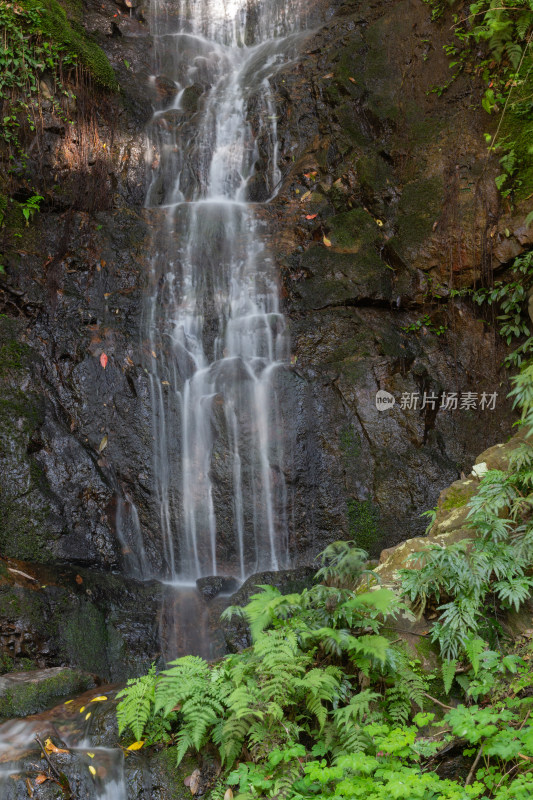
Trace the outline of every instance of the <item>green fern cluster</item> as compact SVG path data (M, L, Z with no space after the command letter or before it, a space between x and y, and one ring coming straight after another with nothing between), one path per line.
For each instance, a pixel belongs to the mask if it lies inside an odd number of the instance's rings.
M193 655L176 660L157 676L153 668L148 675L130 682L120 695L118 715L120 733L129 729L136 739L146 738L150 729L174 715L170 735L177 748L178 763L189 749L199 751L210 741L216 745L223 765L230 767L246 752L256 761L277 748L289 749L304 739L313 741L318 753L334 759L348 750L364 749L368 743L363 724L377 715L395 721L407 719L414 704L422 707L425 685L410 667L406 655L381 634L383 619L392 613L393 593L381 588L366 592L363 587L365 554L350 543L336 543L325 550L317 578L327 581L297 594L283 596L277 588L262 585L245 608L228 608L225 615L242 614L251 628L253 646L212 665Z
M347 544L337 544L327 549L319 576L324 581L301 593L283 596L274 587L263 586L244 609L227 610L244 616L254 634L252 647L212 664L192 655L176 660L158 675L153 667L146 676L130 681L119 697L118 716L120 729L149 744L155 742L174 747L179 762L187 752L218 748L221 772L205 789L208 800L226 800L235 793L238 800L341 800L348 797L369 800L465 800L476 797L524 800L533 792L533 779L528 778L529 758L533 759L533 733L527 722L533 676L526 654L501 656L477 636L464 642L469 668L454 661L444 661L441 672L445 692L463 690L467 703L479 702L483 705L458 706L439 720L434 714L419 711L428 696L428 682L436 677L422 673L418 662L382 635L383 622L394 602L392 594L383 590L365 591L363 563L366 555ZM461 741L484 751L473 785L439 778L434 769L440 753Z
M443 657L456 659L473 633L490 636L498 625L497 619L500 609L518 609L531 596L533 581L530 572L533 565L533 448L527 439L533 429L533 364L528 364L515 379L511 395L522 412L522 420L527 436L513 452L507 471L491 470L482 479L478 493L469 501L469 524L472 531L472 538L444 546L433 544L415 558L423 564L419 569L401 569L403 591L422 612L429 599L437 603L440 615L432 630L433 640L439 642Z

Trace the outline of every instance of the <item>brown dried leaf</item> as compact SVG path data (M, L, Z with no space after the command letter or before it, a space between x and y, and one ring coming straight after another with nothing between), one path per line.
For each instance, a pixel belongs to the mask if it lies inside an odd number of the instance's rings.
M199 789L200 783L200 776L201 778L200 770L197 768L188 776L184 780L184 784L188 787L190 791L193 795L197 794Z

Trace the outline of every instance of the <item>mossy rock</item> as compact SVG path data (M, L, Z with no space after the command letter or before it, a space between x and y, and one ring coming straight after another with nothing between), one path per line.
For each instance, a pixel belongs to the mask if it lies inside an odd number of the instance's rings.
M503 117L501 130L498 138L500 142L506 146L505 152L502 148L502 155L507 151L514 151L517 167L511 180L507 179L502 188L505 190L513 188L512 201L517 202L530 198L533 192L533 153L531 145L533 138L533 109L530 99L533 95L533 74L530 68L523 84L519 86L511 104ZM525 102L518 102L522 97Z
M158 787L159 791L157 795L162 800L190 800L191 796L190 790L185 784L185 778L193 772L198 766L198 757L187 756L178 766L176 762L176 757L174 748L167 748L149 755L146 765L150 773L152 785Z
M60 667L47 669L10 673L0 678L0 718L23 717L42 711L56 703L57 699L83 692L95 686L94 676L81 671Z
M21 333L21 326L17 321L5 315L0 315L0 378L11 370L20 370L29 367L33 361L31 348L20 339Z
M520 428L518 431L508 442L497 444L487 449L476 458L475 465L477 466L485 464L488 470L499 470L506 471L509 467L509 461L513 453L524 441L528 441L526 436L527 432L527 428Z
M379 564L374 570L379 577L380 585L395 589L399 589L400 581L399 570L407 568L416 569L423 563L414 556L427 550L428 545L437 544L443 547L471 537L473 532L467 528L459 528L434 536L425 536L409 539L393 547L382 551Z
M343 427L339 434L339 440L343 461L346 466L350 466L352 462L357 460L361 454L361 439L358 433L350 426Z
M405 185L398 206L398 232L396 237L390 241L390 245L403 258L420 247L432 232L434 223L440 215L443 199L443 182L440 176L420 178Z
M344 252L357 253L364 246L373 245L377 247L383 238L379 225L373 217L361 207L353 210L338 214L328 219L328 226L329 230L328 237L337 251Z
M362 300L371 300L390 301L392 297L392 272L381 259L378 252L371 246L362 247L358 252L342 252L317 244L310 247L305 251L300 261L301 267L307 275L307 279L298 284L301 301L300 305L304 308L323 308L329 305L353 305Z
M380 512L378 507L369 499L362 501L358 501L354 499L349 499L347 505L347 509L348 523L350 538L355 541L356 545L367 552L371 555L377 555L379 552L379 542L381 538L380 517Z
M50 39L55 45L59 45L64 51L65 55L77 57L81 65L86 68L96 83L104 88L117 91L118 85L114 71L105 54L96 41L89 37L81 25L81 21L83 14L82 5L75 0L63 0L63 5L55 0L23 0L23 6L29 9L36 9L40 11L42 33Z

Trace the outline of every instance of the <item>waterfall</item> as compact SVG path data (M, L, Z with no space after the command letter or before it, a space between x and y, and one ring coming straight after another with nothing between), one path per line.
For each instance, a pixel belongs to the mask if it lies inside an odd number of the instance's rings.
M144 348L151 389L156 489L167 579L191 585L200 576L223 574L243 579L257 570L284 568L288 561L282 418L277 389L289 354L285 321L279 305L276 267L262 240L261 204L276 194L281 178L278 163L276 105L270 79L294 56L303 33L301 0L155 0L151 22L155 45L155 74L152 80L158 100L148 134L147 163L152 174L146 203L154 232Z

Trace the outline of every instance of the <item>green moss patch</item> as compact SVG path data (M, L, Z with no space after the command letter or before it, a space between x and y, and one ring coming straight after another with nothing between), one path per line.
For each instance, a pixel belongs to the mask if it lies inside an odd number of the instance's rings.
M370 499L363 501L358 501L351 498L347 504L347 509L350 538L356 542L357 546L365 550L371 555L376 553L379 548L380 535L379 524L380 515L379 510Z
M467 503L470 498L471 494L463 494L462 492L452 489L448 493L445 499L442 503L441 508L444 510L450 510L464 507Z
M59 667L47 669L12 673L0 678L0 717L24 717L41 711L55 704L59 698L83 692L95 686L93 676L80 671Z
M64 48L65 54L77 57L79 63L87 69L97 84L108 89L117 90L118 86L115 74L104 52L94 40L89 37L79 22L82 16L81 4L73 0L64 3L65 7L55 0L23 0L23 6L29 9L39 9L42 22L41 28L44 35L49 37L55 44Z
M443 194L443 183L440 177L434 176L429 178L421 178L406 185L403 190L398 207L398 230L397 237L393 240L400 255L405 255L408 251L418 248L429 236L441 210Z
M383 238L378 224L370 214L361 207L350 211L338 214L328 219L328 226L330 230L328 237L335 248L349 252L358 252L363 245L377 245Z

